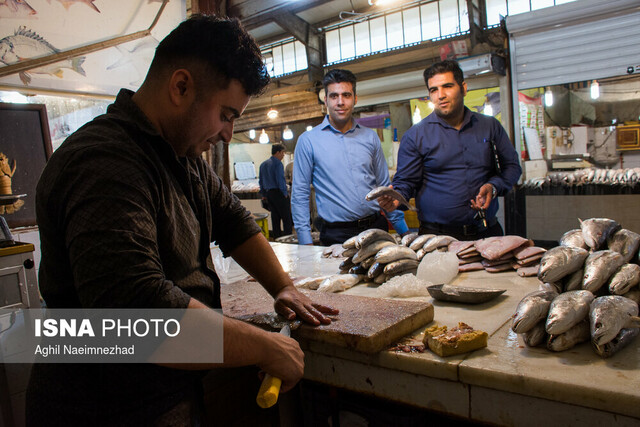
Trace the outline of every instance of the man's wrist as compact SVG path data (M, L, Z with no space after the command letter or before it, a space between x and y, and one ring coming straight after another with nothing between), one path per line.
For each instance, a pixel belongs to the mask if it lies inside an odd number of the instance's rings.
M491 183L488 184L491 186L492 194L492 199L495 199L497 196L497 190L495 186Z

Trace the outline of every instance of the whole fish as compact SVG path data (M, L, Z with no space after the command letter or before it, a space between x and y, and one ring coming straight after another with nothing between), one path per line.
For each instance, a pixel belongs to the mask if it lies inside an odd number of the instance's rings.
M385 264L381 263L374 263L369 269L367 273L367 277L370 279L374 279L380 275L384 273Z
M361 247L358 251L353 257L354 264L358 264L371 256L374 256L378 251L387 246L395 246L394 243L387 240L378 240Z
M343 250L343 252L341 254L342 257L352 257L357 253L358 249L354 247L347 249L342 248ZM333 255L333 251L331 256L336 256L334 255Z
M532 328L523 334L523 339L526 345L530 347L536 347L541 345L545 343L547 339L547 334L545 328L545 321L540 321Z
M401 244L408 247L413 241L414 240L418 237L418 233L416 232L411 232L402 237Z
M50 44L42 37L23 26L16 29L13 35L0 39L0 62L9 65L28 58L46 56L60 51ZM85 57L76 57L76 58L65 60L29 70L30 73L55 75L61 79L63 75L62 68L69 68L84 76L86 75L82 67ZM26 72L20 72L19 77L26 86L32 81L30 75Z
M71 5L75 3L83 3L99 13L100 13L100 11L93 3L97 0L58 0L64 7L67 11ZM46 0L49 2L50 4L50 0Z
M374 256L371 256L360 263L361 266L367 269L368 269L376 262Z
M546 251L540 261L540 267L538 273L538 278L543 282L556 282L579 269L583 266L585 259L587 258L588 252L584 249L565 246L558 246Z
M354 266L353 258L351 257L342 261L340 265L339 266L339 270L342 271L347 271L352 267Z
M422 259L426 253L423 248L420 248L416 253L416 258L418 261L422 260Z
M37 14L36 10L31 7L25 0L0 0L0 18L28 18L32 17Z
M512 328L513 332L520 334L528 331L534 327L537 323L546 318L552 301L558 296L558 292L547 290L538 290L528 294L521 300L516 309L513 319Z
M359 265L355 265L349 269L349 274L360 275L366 275L368 271L368 268L363 267L362 265L358 264Z
M350 238L343 242L342 246L346 249L356 248L356 242L359 236L360 235L357 235Z
M380 197L385 196L389 197L400 202L400 204L406 206L409 210L413 211L417 211L416 207L411 206L409 202L397 191L390 187L385 186L381 186L375 188L368 193L365 197L366 201L371 201Z
M640 288L636 287L633 288L623 295L624 297L632 300L638 304L640 305Z
M617 252L609 250L602 250L594 252L587 257L584 266L584 272L582 284L582 289L588 290L594 293L600 289L611 277L618 268L624 264L623 256Z
M300 280L294 282L295 286L300 289L304 289L317 290L321 283L331 275L324 275L324 276L304 278Z
M607 239L607 245L609 249L620 253L623 257L626 263L630 262L633 258L637 256L640 245L640 234L625 229L621 229Z
M405 259L417 260L416 252L405 246L399 245L390 245L392 246L387 246L381 249L375 254L375 258L376 262L385 263L389 263L396 260Z
M329 277L322 282L316 291L323 292L329 292L333 293L343 291L348 289L361 282L364 277L363 275L351 274L343 274L339 275L334 275Z
M545 326L547 334L556 335L562 334L589 316L590 304L593 300L594 296L591 292L584 290L575 290L562 293L555 298L551 303Z
M448 246L452 242L458 240L453 237L445 235L438 235L440 236L435 236L430 239L424 244L423 248L426 253L431 252L441 247Z
M609 282L609 290L611 294L618 295L623 295L625 294L640 282L640 267L636 264L624 264L614 273Z
M584 240L581 229L574 229L568 231L560 238L559 243L562 246L567 246L580 248L584 249L588 249L588 247Z
M562 279L562 283L564 291L570 291L582 289L582 283L584 272L582 268L571 274L566 276Z
M557 335L550 335L547 341L547 348L552 351L558 352L568 350L578 344L589 340L589 323L586 321L582 321L564 333Z
M608 358L615 354L632 342L639 333L640 335L640 329L636 328L623 328L616 336L614 339L602 345L599 345L592 343L596 353L603 358Z
M404 272L408 270L415 270L418 266L419 262L417 260L405 259L395 261L391 262L384 267L384 273L389 276L396 275L399 273Z
M584 240L587 245L595 252L605 245L608 238L619 230L621 226L614 220L606 218L593 218L585 220L579 220Z
M423 247L426 242L430 239L436 235L434 234L425 234L419 236L411 242L409 246L412 250L416 251Z
M384 240L391 242L395 244L396 243L395 239L391 234L386 231L378 229L369 229L362 232L357 236L356 243L356 247L359 249L364 247L368 245L369 243L377 241Z
M638 318L638 304L630 299L617 295L615 296L602 296L594 299L590 307L590 323L591 339L594 345L601 346L613 340L623 328L640 328L640 318Z
M390 277L385 274L381 274L376 277L375 276L374 283L377 284L381 284L387 281L389 278Z

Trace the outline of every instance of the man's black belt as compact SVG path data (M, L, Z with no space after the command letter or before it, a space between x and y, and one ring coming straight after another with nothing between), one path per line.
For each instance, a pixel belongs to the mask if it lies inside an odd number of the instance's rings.
M329 222L324 219L324 223L327 228L353 228L366 229L375 223L380 217L380 213L376 213L369 216L361 218L357 220L346 222Z
M421 228L427 228L438 231L439 233L444 235L455 234L469 236L473 236L485 231L489 228L494 226L498 221L496 217L487 220L487 226L474 224L466 225L451 225L427 222L420 222Z

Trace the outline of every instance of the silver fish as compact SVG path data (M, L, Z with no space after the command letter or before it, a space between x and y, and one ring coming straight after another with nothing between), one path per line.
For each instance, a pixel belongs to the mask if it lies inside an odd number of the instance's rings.
M618 268L624 264L623 256L617 252L609 250L602 250L594 252L587 257L584 266L584 272L582 284L582 289L588 290L594 293L600 289L611 277Z
M558 335L564 333L574 326L588 317L590 309L590 304L593 300L594 296L591 292L584 290L567 291L559 295L552 301L547 318L545 327L547 332L551 335Z
M356 248L356 242L359 236L360 235L356 235L344 241L342 245L345 249Z
M631 231L626 229L621 229L607 239L607 245L609 249L621 253L626 263L630 262L633 258L637 256L640 245L640 234Z
M398 192L392 188L384 186L380 186L375 188L368 193L365 197L366 201L371 201L380 197L385 196L389 197L400 202L400 204L406 206L409 210L413 211L417 211L416 207L411 206L409 202Z
M559 243L562 246L567 246L580 248L584 249L588 249L588 247L584 240L581 229L574 229L568 231L560 238Z
M589 323L586 321L582 321L564 333L557 335L550 335L547 341L547 348L552 351L558 352L568 350L578 344L589 340Z
M547 334L545 328L545 321L540 321L532 328L523 334L523 339L526 345L530 347L536 347L544 344L547 339Z
M374 263L369 269L367 273L367 277L370 279L374 279L385 272L384 271L385 264L381 263Z
M623 295L625 294L640 282L640 267L636 264L624 264L614 273L609 282L609 290L611 294L618 295Z
M30 18L37 14L36 10L31 7L25 0L2 0L0 3L0 18Z
M9 65L28 58L32 58L50 55L60 51L50 44L43 38L34 32L23 26L14 31L14 35L5 37L0 40L0 62ZM61 79L63 75L63 68L69 68L84 76L87 75L82 67L85 57L77 57L75 58L62 61L29 70L30 73L55 75ZM30 75L26 72L20 72L19 77L26 86L32 81Z
M640 332L640 329L636 328L623 328L616 336L614 339L602 345L599 345L592 343L596 353L603 358L608 358L615 354L632 342Z
M632 300L638 304L640 305L640 288L636 287L634 288L633 288L623 295L624 297Z
M320 285L317 290L319 292L330 292L334 293L346 290L356 285L361 282L364 277L363 275L351 274L342 274L340 275L334 275L329 277L323 281Z
M342 261L340 265L339 266L339 270L342 271L347 271L352 267L354 266L353 258L351 257Z
M395 246L394 243L386 240L378 240L361 247L355 255L354 254L353 261L355 265L363 261L369 257L375 255L378 251L387 246Z
M609 237L620 229L620 225L614 220L606 218L592 218L585 220L579 220L584 240L587 245L594 251L598 250L603 247Z
M426 242L430 239L436 235L434 234L425 234L419 236L415 239L413 240L409 246L412 250L416 251L423 247Z
M381 284L387 281L389 277L385 274L381 274L376 277L375 276L374 283L377 284Z
M384 269L384 273L389 276L393 275L397 275L399 273L404 272L408 270L415 270L418 266L419 262L417 260L405 259L394 261L386 265Z
M567 275L572 273L581 268L588 254L586 250L579 248L564 246L558 246L546 251L540 261L540 267L538 273L538 278L543 282L556 282Z
M416 232L411 232L413 233L406 234L406 235L402 237L401 244L408 247L413 241L414 240L418 237L418 233Z
M366 259L360 263L361 266L368 269L376 262L374 256L373 256Z
M364 247L368 245L369 243L381 240L386 240L391 242L395 244L396 242L394 237L389 233L383 230L377 229L369 229L362 232L357 236L356 243L356 247L359 249Z
M306 278L293 282L295 286L300 289L305 289L316 290L322 282L331 275L327 275L323 276Z
M354 247L351 248L347 249L342 248L344 249L344 250L341 255L343 257L353 257L357 252L359 250Z
M363 265L357 264L359 265L355 265L349 269L349 274L360 275L366 275L368 270L369 269L362 266Z
M582 288L582 283L584 272L582 268L569 275L565 276L562 280L563 288L565 292L568 291L578 290Z
M426 253L423 248L420 248L416 253L417 260L419 261L423 258Z
M597 298L591 303L590 312L590 323L591 339L594 345L601 346L613 340L623 328L640 328L640 318L638 318L638 304L627 298L620 296L602 296Z
M391 246L387 246L383 248L376 253L375 258L376 262L385 263L390 263L390 262L402 259L408 259L417 260L416 252L405 246L399 245L393 245Z
M558 296L558 292L546 290L537 290L525 296L520 302L517 307L513 318L512 329L514 333L525 333L535 326L538 322L546 318L552 301Z
M423 248L426 253L431 252L440 247L447 246L452 242L458 240L453 237L445 235L438 235L440 236L435 236L430 239L424 244Z

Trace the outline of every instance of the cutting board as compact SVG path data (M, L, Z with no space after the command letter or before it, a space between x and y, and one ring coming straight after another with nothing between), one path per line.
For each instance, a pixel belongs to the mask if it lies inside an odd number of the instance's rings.
M419 301L407 301L364 297L337 293L337 294L305 290L303 292L315 302L339 309L340 313L332 318L332 324L316 326L304 324L292 332L292 336L343 347L366 353L376 353L395 343L401 338L432 321L434 316L434 309L431 303ZM221 296L224 315L235 318L245 318L252 315L274 313L273 299L261 285L252 281L242 280L221 286Z

